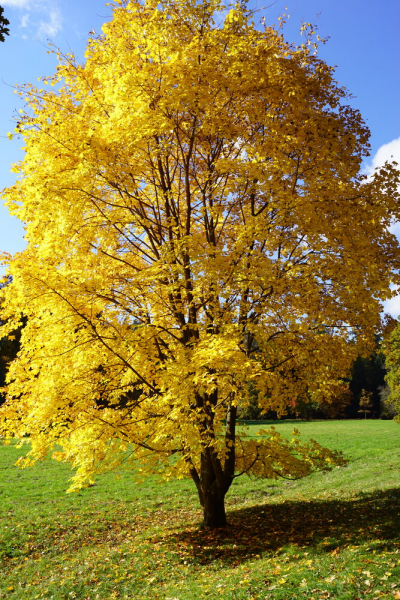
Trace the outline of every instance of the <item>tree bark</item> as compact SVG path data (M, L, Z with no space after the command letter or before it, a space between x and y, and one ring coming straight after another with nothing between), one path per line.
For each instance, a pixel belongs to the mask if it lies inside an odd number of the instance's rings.
M203 518L203 525L204 527L213 529L226 527L227 524L225 508L225 493L222 493L217 490L210 490L204 495Z
M195 469L191 474L197 488L200 501L203 511L203 527L214 529L224 527L228 524L227 523L225 508L225 496L229 489L233 479L230 473L225 473L218 458L212 455L212 451L208 449L201 455L201 462L200 477Z

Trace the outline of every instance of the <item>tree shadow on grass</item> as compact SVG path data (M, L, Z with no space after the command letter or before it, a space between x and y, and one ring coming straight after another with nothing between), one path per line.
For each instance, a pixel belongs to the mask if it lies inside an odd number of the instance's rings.
M163 543L184 550L185 556L196 562L204 564L217 560L228 563L236 563L251 559L264 552L277 553L288 546L311 547L322 553L341 549L353 544L358 546L362 542L375 543L374 548L379 548L378 541L387 550L400 547L400 487L362 495L352 499L300 500L285 501L279 504L266 504L234 510L228 513L229 528L214 531L199 529L187 529L178 534L168 534L163 537Z

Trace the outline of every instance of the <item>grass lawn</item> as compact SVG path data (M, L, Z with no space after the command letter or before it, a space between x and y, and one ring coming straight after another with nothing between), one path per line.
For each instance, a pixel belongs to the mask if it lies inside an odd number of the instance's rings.
M69 466L48 460L24 471L12 466L22 451L12 446L0 448L0 598L10 600L22 599L139 600L195 600L205 598L212 600L292 600L400 598L400 426L391 421L358 420L296 423L303 439L312 437L327 447L343 450L350 460L349 466L294 482L259 481L243 477L236 480L227 497L229 530L212 533L200 529L201 515L193 483L189 480L160 484L153 477L138 486L129 473L101 476L95 486L74 494L65 495L71 473ZM283 422L275 426L282 433L290 433L295 423ZM254 435L260 426L250 426L249 432Z

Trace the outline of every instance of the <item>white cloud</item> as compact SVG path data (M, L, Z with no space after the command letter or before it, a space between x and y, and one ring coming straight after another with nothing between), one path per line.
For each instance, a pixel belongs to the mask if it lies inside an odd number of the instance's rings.
M395 222L389 227L389 231L393 234L400 240L400 222Z
M370 163L365 167L364 172L370 177L376 169L384 165L388 161L396 161L400 169L400 137L399 137L386 144L381 146L372 158ZM400 241L400 222L394 222L389 229Z
M372 175L375 169L383 165L387 161L396 161L400 166L400 137L395 139L388 143L381 146L373 157L370 164L366 166L365 171L366 175Z
M400 314L400 295L385 301L384 304L384 312L389 314L393 317L397 319Z
M383 166L386 161L393 161L397 162L400 168L400 137L399 137L386 144L381 146L372 158L370 164L366 165L365 172L368 176L372 175L375 169ZM384 302L384 312L391 314L396 319L400 314L400 294ZM396 222L391 225L390 230L400 241L400 222Z
M58 6L57 0L0 0L1 5L9 7L16 10L30 11L24 13L21 18L20 27L28 31L31 35L41 38L54 38L62 28L62 17L61 12ZM23 37L26 38L26 33L24 32Z
M48 21L40 21L39 27L37 33L38 37L52 37L56 36L58 32L62 29L62 17L60 12L57 8L53 8L50 12Z
M2 6L6 6L14 8L29 8L32 3L32 0L2 0L1 4Z
M23 15L21 19L20 26L23 28L28 27L29 19L29 13L27 13Z

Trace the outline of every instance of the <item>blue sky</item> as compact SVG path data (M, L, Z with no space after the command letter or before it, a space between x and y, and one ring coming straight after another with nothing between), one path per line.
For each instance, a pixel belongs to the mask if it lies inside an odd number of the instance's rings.
M268 24L277 23L278 16L284 12L290 15L285 28L287 38L291 41L300 41L299 28L302 21L317 23L321 37L331 36L329 40L320 50L320 56L331 65L337 65L336 78L355 96L351 103L360 110L371 131L371 157L365 168L378 165L391 156L400 161L400 111L399 107L400 87L400 0L292 0L266 0L265 5L259 0L251 0L251 5L262 9L254 15L256 19L264 15ZM89 30L100 31L103 23L110 18L111 9L101 0L0 0L10 24L10 35L0 47L0 189L14 182L14 176L10 172L10 165L22 158L21 140L7 140L7 132L14 130L13 114L22 106L11 85L37 81L38 77L53 74L55 67L55 58L47 53L46 45L49 40L66 52L72 51L82 60ZM0 205L0 250L14 253L24 248L23 227ZM395 315L400 314L400 299L388 303L385 308Z

